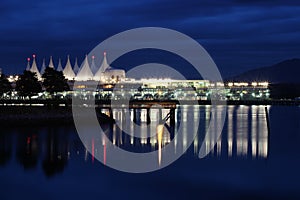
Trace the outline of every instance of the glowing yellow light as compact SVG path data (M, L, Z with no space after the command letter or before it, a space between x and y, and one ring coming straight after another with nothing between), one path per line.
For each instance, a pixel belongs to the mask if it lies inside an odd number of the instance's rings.
M256 82L252 82L252 84L251 85L255 87L256 86L259 84Z
M259 82L258 85L260 86L264 86L266 87L270 84L268 82Z
M248 83L244 82L236 82L232 84L235 86L239 86L237 87L246 86L244 87L248 86Z
M219 86L223 87L224 85L224 83L217 82L217 86Z
M157 132L158 148L158 162L160 166L161 163L161 155L162 145L162 141L164 126L163 124L159 124L157 127L156 133Z
M84 89L85 87L85 85L78 85L77 88L80 89Z

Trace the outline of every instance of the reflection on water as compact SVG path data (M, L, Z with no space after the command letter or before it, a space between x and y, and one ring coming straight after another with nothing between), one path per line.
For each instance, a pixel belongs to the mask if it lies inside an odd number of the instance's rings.
M153 133L160 133L148 138L137 138L133 136L128 136L125 132L115 130L119 128L113 127L113 136L118 132L120 141L118 141L118 146L128 150L128 144L122 141L129 137L131 148L144 146L143 151L146 151L148 145L152 146L151 150L161 150L161 146L169 144L172 139L176 135L178 126L182 126L183 133L182 137L174 138L176 147L180 145L185 149L187 142L187 134L192 133L194 128L197 128L196 124L191 123L191 121L198 122L198 116L200 119L198 133L193 143L193 150L195 155L198 155L201 144L204 145L207 152L210 152L210 156L245 157L260 158L267 158L268 154L268 139L269 135L267 125L267 119L265 106L228 106L225 124L220 138L215 138L216 127L219 125L221 116L221 109L212 112L210 106L183 106L176 110L176 128L170 126L170 122L167 122L165 127L161 127L154 123L149 125L146 124L146 109L142 110L137 114L139 121L138 121L140 129L136 130L136 125L130 123L131 128L128 130L133 130L135 136L140 130L145 136L153 135ZM114 112L114 117L118 123L122 124L122 114L125 111L116 109ZM157 118L153 118L159 110L154 109L150 111L151 120L155 122ZM167 109L162 109L163 116L167 114L169 110ZM216 114L215 120L211 122L211 115ZM209 135L208 140L204 140L205 133ZM210 124L211 129L208 129ZM175 148L175 154L177 149Z
M178 151L187 145L186 139L188 134L194 130L198 126L187 126L189 121L199 118L199 124L198 133L190 149L191 149L197 157L202 144L208 147L215 145L208 157L221 157L250 158L254 159L261 158L267 158L268 154L268 146L269 136L266 115L264 106L228 106L227 114L222 136L217 139L213 137L203 143L205 134L208 128L211 117L211 106L184 106L177 109L175 115L175 126L171 126L168 120L165 126L156 126L159 124L158 115L166 116L169 111L165 109L150 109L150 115L151 123L147 126L147 113L143 110L139 110L137 118L138 126L131 125L125 129L134 132L130 135L123 132L118 126L129 126L124 122L126 119L122 110L114 110L113 116L116 120L118 125L103 124L102 127L106 132L112 143L124 149L136 152L147 152L155 150L163 151L163 147L169 144L176 134L180 126L182 126L183 133L181 137L176 138L175 145L175 153L183 153ZM96 140L93 139L87 143L93 148L91 154L84 148L75 131L74 127L39 127L33 128L15 129L11 128L2 131L0 135L0 165L4 166L9 163L18 163L26 170L38 167L40 166L46 176L52 176L63 171L67 165L70 159L79 159L86 162L95 163L94 158L98 151L95 147ZM105 139L101 141L104 151L104 163L111 158L107 158L106 145ZM140 130L144 137L140 138L135 136ZM160 154L158 162L161 162L164 158ZM218 119L211 123L216 126L218 122Z
M227 126L228 124L227 132L227 136L228 156L232 157L233 153L234 145L236 146L236 156L243 156L252 155L253 158L256 158L257 156L266 158L268 154L268 139L269 135L267 125L267 120L265 111L265 107L261 106L241 106L237 107L228 107L228 115Z

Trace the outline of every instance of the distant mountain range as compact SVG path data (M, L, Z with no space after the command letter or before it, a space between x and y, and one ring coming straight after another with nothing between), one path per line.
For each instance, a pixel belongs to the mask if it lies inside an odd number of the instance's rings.
M235 81L267 81L274 84L283 83L300 83L300 59L289 59L291 60L286 60L271 66L258 68L251 70L245 72L236 76L232 77L226 80Z

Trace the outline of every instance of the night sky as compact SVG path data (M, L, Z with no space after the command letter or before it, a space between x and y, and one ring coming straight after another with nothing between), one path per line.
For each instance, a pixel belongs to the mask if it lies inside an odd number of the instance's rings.
M108 37L125 30L139 27L152 26L170 28L181 32L197 40L205 48L215 61L224 77L230 76L246 70L261 66L267 66L286 59L300 57L300 2L295 0L211 0L199 1L183 0L138 0L134 1L108 0L76 0L72 1L62 0L40 1L2 0L0 4L0 66L5 74L20 73L26 68L26 58L35 53L38 59L38 65L40 69L42 57L48 59L52 54L56 65L60 56L63 60L63 65L69 53L73 64L76 56L81 61L87 53L99 43ZM128 68L127 63L120 63L124 69Z

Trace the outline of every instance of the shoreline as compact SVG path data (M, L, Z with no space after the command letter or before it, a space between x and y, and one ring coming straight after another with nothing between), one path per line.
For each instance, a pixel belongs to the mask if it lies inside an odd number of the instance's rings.
M57 125L70 124L74 124L72 112L72 108L67 106L65 107L59 107L37 106L0 106L0 125L5 127L6 126L20 126L43 125ZM112 123L115 121L106 115L101 113L97 113L98 121L101 123Z
M155 105L153 104L178 105L180 104L185 105L195 105L195 101L200 105L211 105L211 100L95 100L96 107L108 107L112 104L110 103L114 101L114 105L122 103L132 105ZM72 99L66 99L60 100L54 99L40 100L36 99L30 100L12 100L0 99L0 107L10 106L37 107L72 107ZM282 99L284 100L276 99L268 99L266 100L231 100L215 102L217 104L224 105L224 102L226 102L226 105L290 105L294 106L300 105L300 100Z
M4 106L0 100L0 126L22 126L39 125L43 125L74 124L72 112L72 105L70 102L62 101L38 101L40 102L32 101L28 102L22 101L23 105L19 105L13 104L9 105L7 101ZM269 101L227 101L227 105L262 105L264 106L268 105L289 106L300 106L300 101L284 101L280 100L274 101L275 100ZM172 106L172 107L178 105L179 103L187 105L195 105L195 101L173 101L171 100L165 101L136 100L129 103L134 105L143 109L145 105L150 106L160 104L168 104ZM97 112L98 120L101 123L114 123L113 119L103 113ZM110 108L110 101L100 101L96 102L96 107L101 108ZM211 101L198 101L198 105L210 105ZM58 106L63 104L65 106ZM40 105L34 105L38 103ZM41 102L43 104L41 107Z

